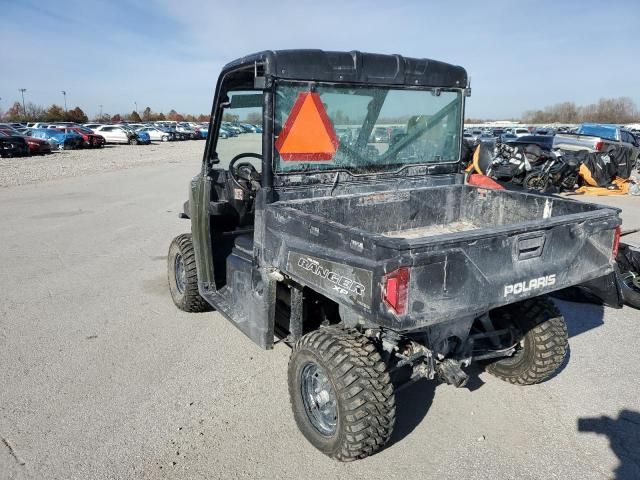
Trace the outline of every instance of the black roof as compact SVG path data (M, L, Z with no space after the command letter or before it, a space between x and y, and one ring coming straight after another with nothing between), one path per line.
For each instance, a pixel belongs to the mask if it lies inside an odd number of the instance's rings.
M222 71L228 71L257 64L263 69L264 75L284 79L395 85L463 88L467 86L467 74L464 68L435 60L410 58L397 55L366 53L357 51L339 52L308 49L310 50L289 50L265 51L245 56L227 64Z

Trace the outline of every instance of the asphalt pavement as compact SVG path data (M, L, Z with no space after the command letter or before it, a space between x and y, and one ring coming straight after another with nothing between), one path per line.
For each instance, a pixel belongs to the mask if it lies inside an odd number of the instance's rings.
M0 189L0 479L192 479L279 478L562 479L640 479L640 383L637 378L640 337L640 312L627 307L618 311L594 305L557 302L569 325L571 353L560 373L542 385L514 387L472 367L470 387L460 389L423 381L398 394L398 422L391 446L369 459L342 465L318 453L298 432L289 407L286 378L289 347L279 343L272 351L262 351L217 313L188 314L177 311L169 296L166 278L166 255L171 238L190 229L188 222L177 218L191 177L198 171L203 142L161 145L172 159L136 167ZM640 223L640 197L608 198L602 201L622 206L626 224Z

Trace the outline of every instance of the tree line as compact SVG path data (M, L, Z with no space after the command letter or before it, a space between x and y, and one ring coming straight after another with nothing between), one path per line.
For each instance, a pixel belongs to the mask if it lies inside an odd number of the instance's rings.
M634 123L640 121L640 113L637 108L635 103L630 97L621 97L617 98L602 98L596 103L581 106L577 105L573 102L563 102L545 107L544 110L534 110L526 111L522 117L522 121L526 123L581 123L586 122L620 124Z
M587 122L619 124L640 123L640 113L634 101L628 97L620 97L618 98L602 98L596 103L581 106L571 102L562 102L550 105L540 110L529 110L524 112L520 119L511 118L507 119L465 118L465 123L479 124L497 120L507 120L520 121L527 124L549 124L554 123L575 124Z
M0 112L0 121L5 122L66 122L87 123L89 118L83 110L77 106L65 111L61 106L53 104L48 109L30 102L23 105L17 101L5 112ZM126 122L151 122L168 120L173 121L204 122L209 122L210 115L202 115L182 114L173 109L166 114L162 112L154 112L150 107L146 107L141 114L136 111L124 114L118 113L112 115L104 112L94 117L92 121L103 123L128 121Z

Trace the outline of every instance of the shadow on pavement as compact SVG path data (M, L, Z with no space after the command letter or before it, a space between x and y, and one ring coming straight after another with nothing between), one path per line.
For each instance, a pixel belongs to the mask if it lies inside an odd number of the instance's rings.
M625 409L619 412L618 419L605 416L590 418L580 418L577 422L579 432L590 432L605 436L609 439L610 447L618 458L620 463L614 472L616 480L635 480L640 479L640 412Z
M402 389L396 393L396 424L391 438L387 448L399 442L411 433L420 423L425 417L433 401L438 382L431 380L420 380L415 383Z
M605 306L591 303L580 303L553 298L554 302L563 315L565 319L567 326L569 338L574 337L603 325L604 307Z
M444 388L455 388L442 383L438 379L430 380L423 379L404 387L400 387L396 394L396 424L391 438L387 448L401 441L410 434L424 419L433 401L436 389L440 385L445 385ZM478 376L484 371L480 366L473 364L465 370L469 377L467 384L463 387L473 392L486 383Z

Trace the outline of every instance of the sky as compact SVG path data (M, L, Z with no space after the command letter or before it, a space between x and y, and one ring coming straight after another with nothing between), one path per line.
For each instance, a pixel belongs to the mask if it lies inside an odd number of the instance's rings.
M640 107L640 3L634 0L601 2L592 0L474 1L282 0L278 1L104 0L60 0L53 2L22 0L0 0L0 109L5 110L20 97L19 88L26 88L25 101L42 105L63 104L62 90L66 90L68 107L79 105L91 118L101 110L110 114L131 112L136 104L140 112L148 105L152 110L199 114L210 112L217 77L223 65L241 56L261 50L300 48L387 53L440 60L464 66L472 80L472 95L467 104L466 117L499 119L518 117L524 112L567 100L586 105L604 97L630 96Z

